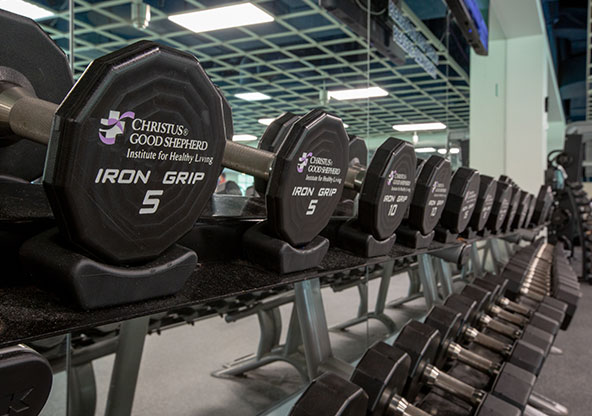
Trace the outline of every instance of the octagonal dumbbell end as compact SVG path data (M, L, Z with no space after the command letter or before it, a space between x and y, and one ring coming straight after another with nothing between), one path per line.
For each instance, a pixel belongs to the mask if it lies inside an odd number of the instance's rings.
M325 373L311 382L306 389L300 396L290 411L289 416L316 416L320 415L335 416L356 416L365 415L368 404L368 397L362 388L332 373Z
M19 136L48 145L43 184L62 235L84 251L114 264L129 264L149 261L160 255L191 229L215 189L223 152L226 132L222 98L195 57L153 42L141 41L93 61L61 104L40 100L24 83L2 82L0 88L1 128Z
M382 342L377 342L367 350L356 366L352 375L350 381L363 388L369 396L368 416L385 416L389 415L404 416L427 416L427 414L414 406L401 396L404 387L408 376L410 359L408 354L397 348Z

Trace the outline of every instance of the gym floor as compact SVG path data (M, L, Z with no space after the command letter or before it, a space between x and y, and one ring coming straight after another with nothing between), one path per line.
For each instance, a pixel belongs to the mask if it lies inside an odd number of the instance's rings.
M223 319L209 319L197 323L164 331L162 335L147 336L132 415L218 416L241 415L256 415L280 400L299 390L303 385L298 373L289 364L277 363L249 372L246 376L223 379L211 377L210 373L220 368L223 364L256 351L259 332L255 316L228 325ZM592 311L592 286L582 284L583 295L577 314L568 331L560 333L555 344L566 354L549 358L537 383L537 391L567 406L573 416L592 415L592 397L589 384L592 380L592 327L588 324ZM331 340L336 356L351 362L357 358L372 342L385 336L387 330L375 320L367 324L360 324L345 332L331 332ZM324 288L323 297L329 325L334 325L353 317L357 309L358 295L354 288L337 294ZM113 358L109 356L94 362L98 393L97 415L103 415ZM397 309L389 309L386 313L399 325L403 325L408 319L425 315L425 302L421 298ZM394 299L407 292L408 282L406 273L392 279L389 299ZM57 398L45 408L44 416L64 414L61 395L52 393ZM378 289L378 279L370 283L370 304L372 305ZM291 307L286 305L282 310L284 326L289 319ZM63 377L57 377L55 391L63 391Z

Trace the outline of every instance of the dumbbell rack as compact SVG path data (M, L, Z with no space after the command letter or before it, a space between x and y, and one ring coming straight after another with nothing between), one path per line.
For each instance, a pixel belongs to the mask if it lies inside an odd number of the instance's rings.
M117 322L124 322L118 330L117 342L105 341L104 354L116 353L106 415L129 414L146 333L158 332L166 327L187 323L215 315L246 311L267 297L292 290L296 313L292 320L297 322L298 341L304 348L306 361L300 363L302 377L309 379L316 375L319 367L341 366L341 362L333 359L320 291L330 277L393 260L407 259L415 256L427 260L427 255L474 244L488 239L459 240L446 244L434 242L426 249L414 249L395 244L389 255L369 259L356 256L337 248L331 248L319 268L281 276L241 259L239 242L244 231L262 219L261 206L251 201L239 201L235 213L228 213L229 205L213 198L211 208L184 240L190 240L200 256L200 264L183 289L176 295L123 306L104 308L90 312L81 310L54 288L39 288L39 282L28 281L26 277L16 272L5 278L1 293L3 301L0 307L0 347L41 339L61 334L74 333ZM48 207L37 207L32 228L45 226L52 221ZM529 239L539 228L490 236L497 238ZM437 296L437 289L426 276L434 273L425 263L426 280L422 282L433 302ZM190 315L171 320L169 311L191 310ZM224 214L242 215L238 218L222 215L216 204L224 206ZM73 366L73 371L84 371L84 367ZM219 241L213 241L211 235L221 235ZM360 307L360 319L368 312ZM237 197L233 197L231 206L237 205ZM260 359L255 365L263 365ZM273 361L273 356L264 358Z
M355 256L343 250L332 248L318 269L285 275L270 272L240 259L209 260L202 256L200 265L180 293L173 296L122 306L101 309L90 312L81 310L51 289L42 289L30 282L23 276L16 275L5 278L6 283L0 290L3 300L0 306L0 347L92 327L158 313L178 308L199 304L211 304L218 300L296 283L337 273L385 262L390 258L397 259L429 253L434 253L443 249L463 244L473 244L474 240L469 242L442 244L434 241L427 249L415 250L397 244L387 256L368 259ZM217 223L235 229L240 220L231 220L225 221L217 219ZM508 236L504 235L493 236L497 238ZM518 234L513 232L507 235Z

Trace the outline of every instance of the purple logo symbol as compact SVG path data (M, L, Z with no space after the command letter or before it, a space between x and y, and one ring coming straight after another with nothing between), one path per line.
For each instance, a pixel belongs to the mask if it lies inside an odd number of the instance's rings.
M432 192L433 194L438 186L438 181L435 181L432 187Z
M300 158L299 157L299 162L301 162L297 165L297 169L298 173L300 173L304 172L305 167L308 165L308 161L309 159L312 155L313 154L309 152L309 153L304 152Z
M135 113L129 111L120 116L120 112L118 111L110 110L108 119L101 119L101 125L110 128L99 129L99 137L102 142L108 145L114 144L116 137L124 132L125 124L122 120L127 118L131 119L135 119Z
M396 170L392 170L394 171L391 171L388 177L387 185L389 186L392 185L393 182L395 178L396 174Z

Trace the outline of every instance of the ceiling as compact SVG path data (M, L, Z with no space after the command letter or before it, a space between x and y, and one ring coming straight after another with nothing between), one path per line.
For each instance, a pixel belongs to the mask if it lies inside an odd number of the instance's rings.
M404 4L403 9L416 27L436 50L439 56L438 75L434 80L411 60L398 66L369 46L365 38L359 36L327 11L319 7L317 0L258 0L252 1L275 17L275 22L196 34L166 19L172 14L231 4L237 1L152 0L144 2L151 6L151 22L145 29L135 29L130 20L131 0L75 0L75 74L79 75L92 59L141 39L155 40L196 55L213 80L223 91L232 106L235 133L260 135L266 127L256 122L260 118L273 118L286 111L301 113L320 106L321 91L327 90L379 86L388 91L388 96L369 100L331 101L323 107L339 116L349 125L348 132L366 137L393 133L392 124L439 121L454 129L468 127L469 111L469 78L462 66L449 56L443 42ZM69 51L68 0L29 0L55 11L56 16L39 22L65 51ZM250 102L236 98L234 94L242 92L259 92L272 96L270 100Z

